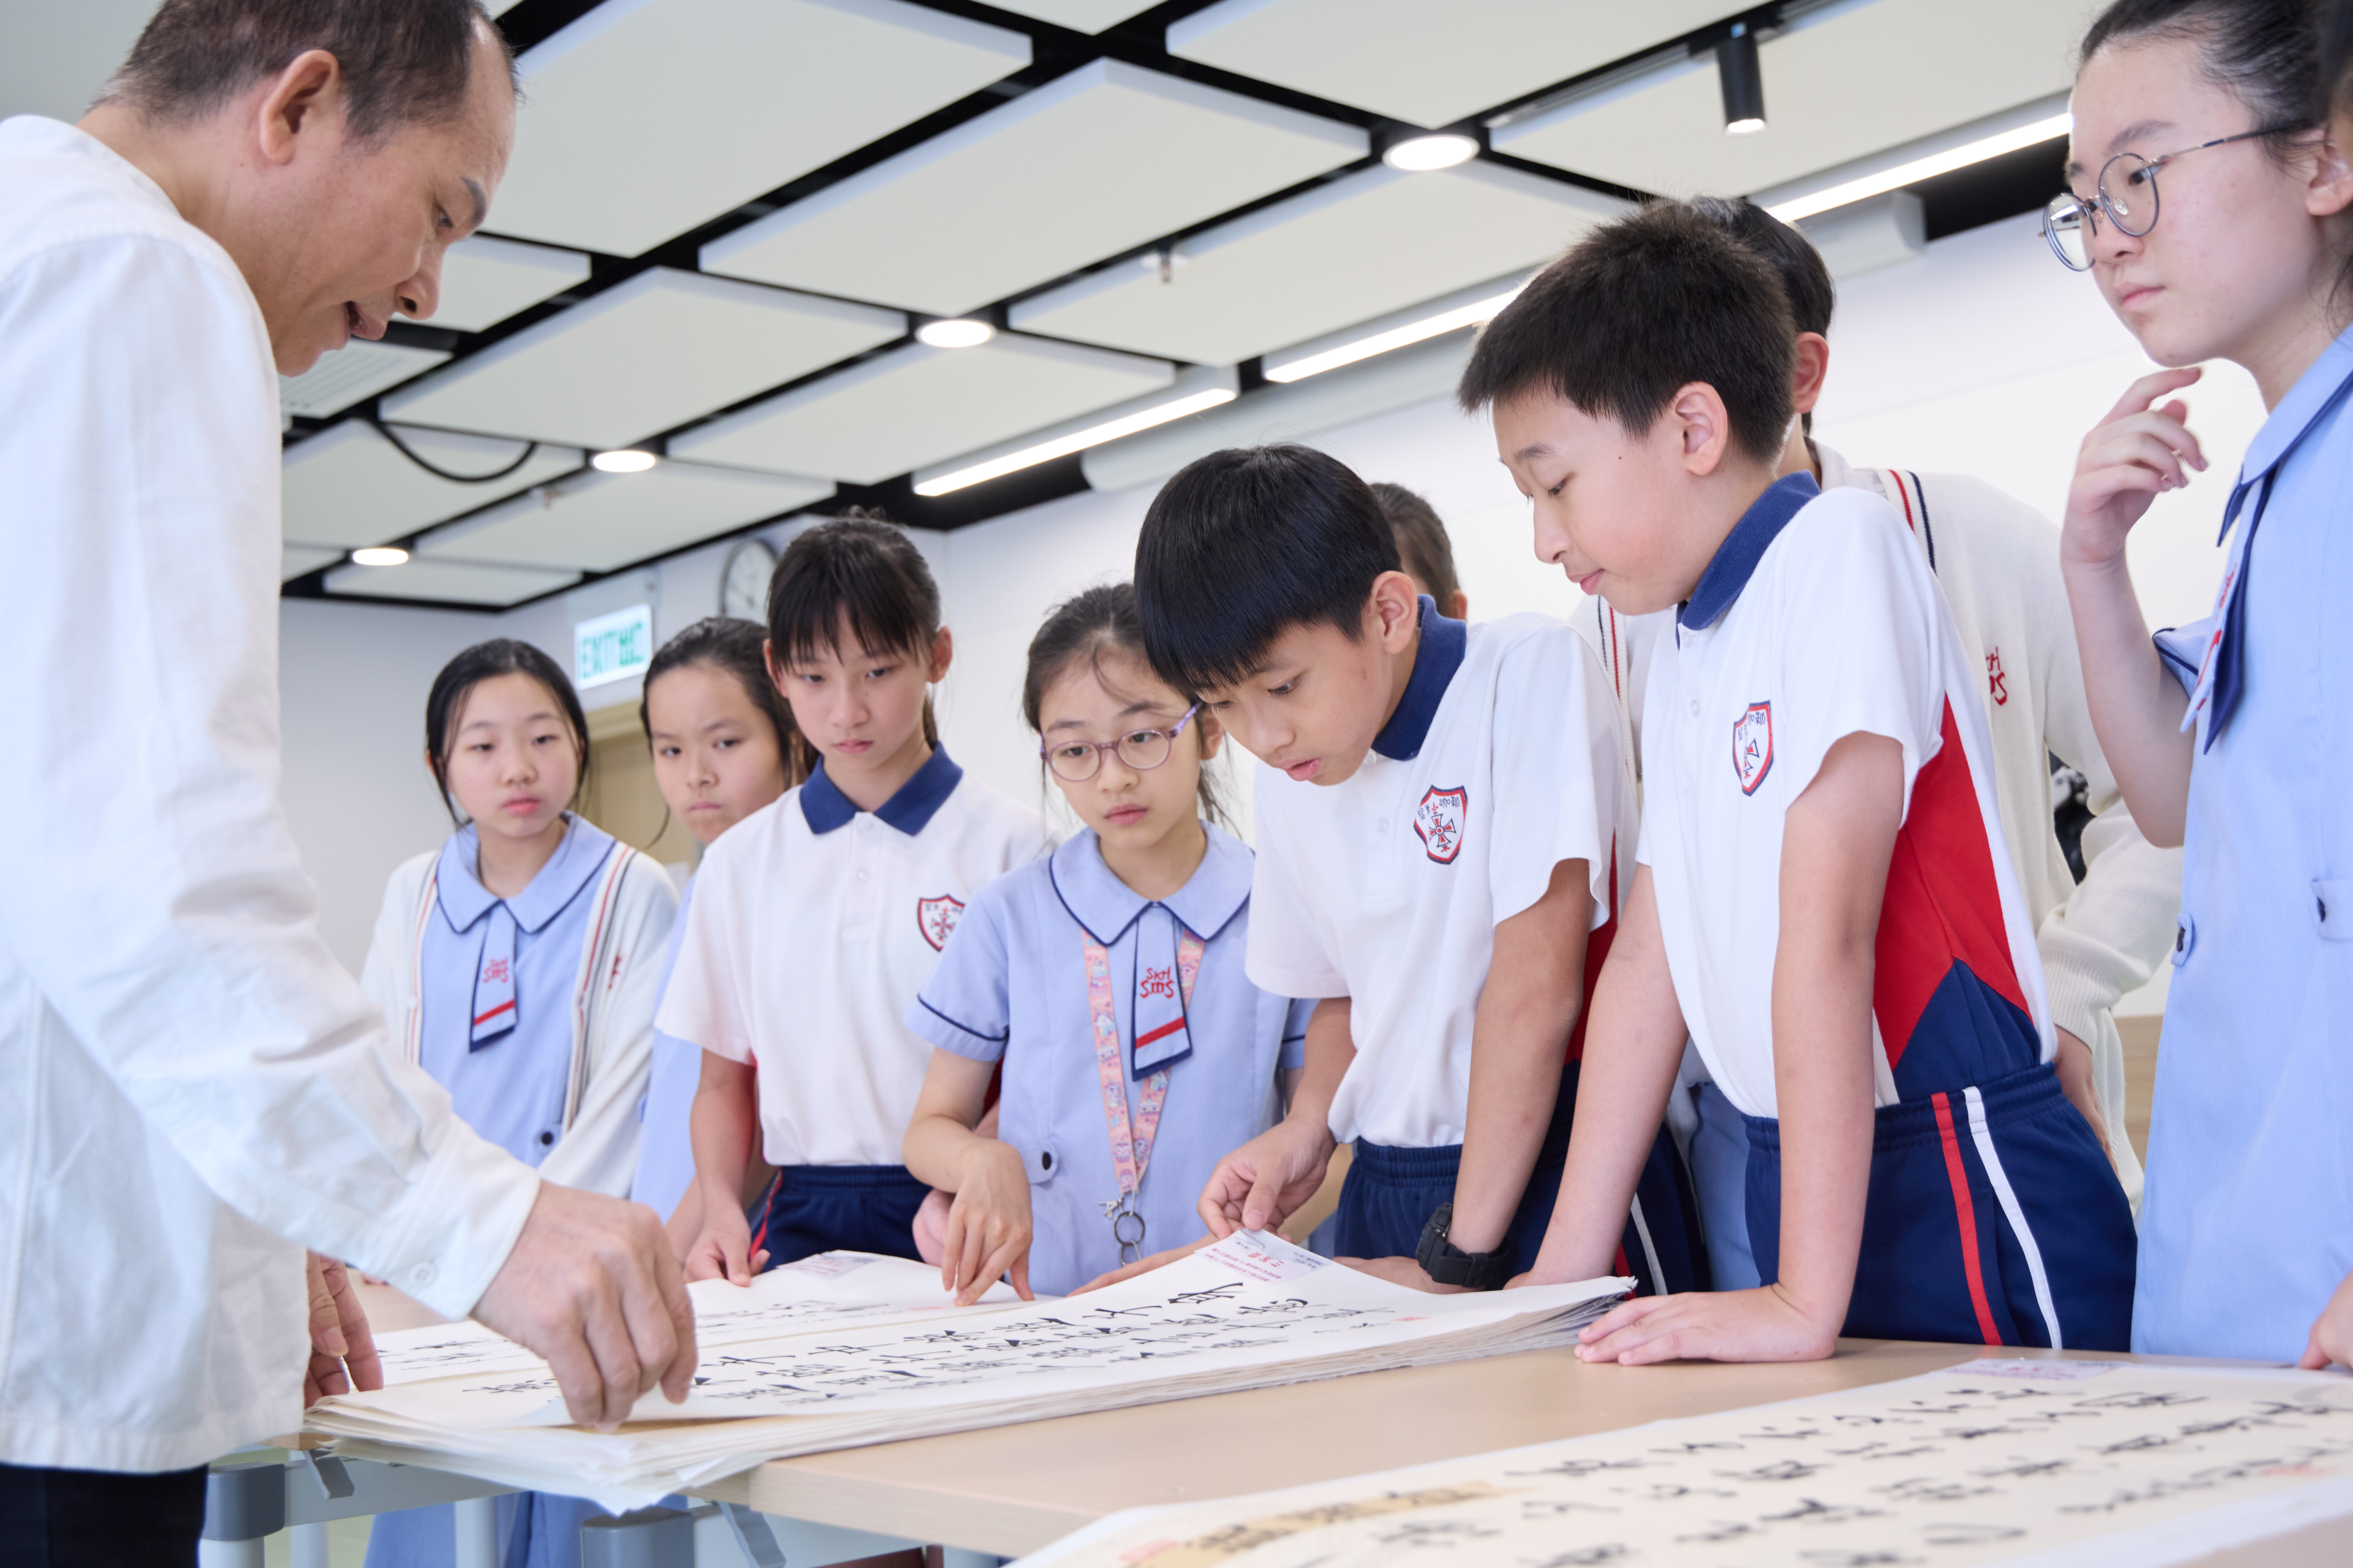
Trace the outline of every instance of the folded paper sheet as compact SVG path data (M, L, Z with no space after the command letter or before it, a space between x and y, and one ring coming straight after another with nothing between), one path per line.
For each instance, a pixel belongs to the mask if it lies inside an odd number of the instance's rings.
M324 1401L311 1413L307 1430L336 1437L342 1452L437 1467L630 1508L772 1458L1166 1400L1562 1344L1631 1288L1617 1278L1486 1295L1429 1296L1335 1265L1272 1237L1243 1233L1157 1271L1074 1299L849 1324L803 1321L798 1330L707 1345L692 1394L679 1406L649 1394L629 1424L609 1436L567 1426L544 1367L492 1367Z
M1816 1568L1825 1564L2047 1564L2056 1568L2157 1568L2353 1512L2353 1379L2338 1374L2023 1360L1987 1362L1870 1387L1262 1494L1118 1513L1023 1560L1018 1568L1306 1568L1310 1564L1649 1563L1694 1568Z

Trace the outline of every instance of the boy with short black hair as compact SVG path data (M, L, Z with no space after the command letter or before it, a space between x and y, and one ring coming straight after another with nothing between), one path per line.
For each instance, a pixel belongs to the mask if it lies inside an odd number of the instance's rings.
M1357 476L1326 455L1297 446L1217 452L1173 477L1149 509L1137 549L1136 586L1149 657L1166 679L1200 694L1231 735L1260 759L1249 974L1261 987L1321 1001L1308 1030L1306 1071L1286 1121L1222 1162L1200 1205L1213 1232L1271 1227L1314 1193L1338 1138L1356 1141L1333 1230L1334 1249L1409 1285L1493 1289L1533 1263L1549 1213L1575 1093L1574 1053L1589 964L1604 951L1631 843L1634 807L1622 780L1616 717L1597 661L1565 624L1529 615L1467 628L1413 591L1379 503ZM1626 1197L1603 1264L1675 1289L1694 1277L1687 1205L1653 1107L1645 1143L1651 1178L1630 1227Z
M1768 265L1684 205L1661 203L1593 233L1534 282L1482 334L1459 390L1466 409L1492 409L1500 456L1534 504L1537 552L1629 615L1678 606L1673 642L1648 683L1643 743L1647 816L1624 928L1596 989L1577 1128L1536 1279L1594 1274L1611 1250L1610 1208L1630 1190L1647 1149L1630 1131L1662 1110L1688 1033L1721 1090L1749 1118L1748 1218L1762 1288L1626 1305L1583 1334L1587 1360L1805 1359L1829 1354L1838 1335L2127 1349L2135 1238L2123 1193L2094 1135L2056 1084L2042 976L1989 787L1989 744L1970 667L1926 561L1883 499L1777 473L1793 412L1791 308Z

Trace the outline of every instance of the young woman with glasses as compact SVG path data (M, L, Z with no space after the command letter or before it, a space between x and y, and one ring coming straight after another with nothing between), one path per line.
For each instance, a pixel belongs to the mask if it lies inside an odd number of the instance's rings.
M2316 113L2316 15L2298 0L2118 0L2091 27L2074 91L2069 194L2052 204L2045 232L2063 262L2091 273L2106 301L2163 369L2136 382L2084 442L2063 526L2062 555L2095 730L2137 824L2153 841L2185 846L2185 875L2150 1137L2134 1331L2135 1350L2329 1363L2353 1355L2353 541L2346 534L2353 479L2353 299L2340 288L2353 181L2343 146ZM2271 416L2229 482L2212 482L2212 516L2230 545L2214 613L2198 625L2150 635L2133 591L2126 542L2156 494L2183 487L2210 467L2179 395L2211 358L2236 363L2253 374Z
M1145 659L1133 587L1092 588L1053 610L1030 645L1023 702L1048 776L1084 826L1046 859L1013 871L978 892L906 1023L936 1047L902 1151L910 1172L954 1195L939 1257L944 1285L969 1302L1006 1273L1018 1290L1066 1294L1103 1274L1208 1236L1195 1203L1220 1158L1272 1125L1302 1063L1308 1005L1262 993L1245 974L1252 851L1213 822L1219 813L1207 766L1223 740L1214 717L1155 675ZM980 1131L988 1089L1002 1067L997 1136Z

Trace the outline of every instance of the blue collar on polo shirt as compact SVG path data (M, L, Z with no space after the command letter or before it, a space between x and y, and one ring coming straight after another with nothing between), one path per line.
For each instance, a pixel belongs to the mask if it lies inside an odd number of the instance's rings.
M1740 595L1770 545L1798 511L1822 492L1810 473L1800 472L1783 477L1766 489L1748 508L1724 540L1678 614L1677 628L1704 629L1714 625Z
M1467 625L1440 615L1430 595L1419 596L1419 639L1414 668L1398 705L1372 743L1372 750L1391 760L1402 761L1417 757L1450 683L1463 662L1467 645Z
M1102 858L1097 835L1090 828L1067 840L1050 857L1049 877L1067 913L1106 950L1114 944L1152 904L1118 878ZM1254 861L1250 850L1216 825L1204 823L1208 847L1200 865L1181 889L1160 901L1187 929L1205 942L1213 939L1249 900Z
M535 933L562 911L603 864L615 840L593 825L567 812L565 836L554 852L523 890L504 901L521 930ZM479 828L470 823L446 842L436 872L437 900L453 931L464 932L501 900L481 885L478 876Z
M965 775L942 747L934 746L928 760L873 814L879 820L910 837L919 836ZM849 824L860 810L826 775L821 760L800 789L799 799L804 816L813 834L825 835Z

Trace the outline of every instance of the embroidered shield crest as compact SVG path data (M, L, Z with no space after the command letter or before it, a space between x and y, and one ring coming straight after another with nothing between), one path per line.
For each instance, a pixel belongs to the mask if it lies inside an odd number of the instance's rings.
M1467 791L1460 786L1443 789L1433 786L1423 795L1414 816L1414 828L1424 844L1429 859L1439 864L1451 864L1460 853L1467 812Z
M925 941L935 950L942 949L954 932L965 906L962 901L951 896L943 896L918 900L916 908L919 928Z
M1768 773L1774 757L1770 702L1751 703L1734 727L1733 759L1736 776L1744 795L1753 795Z

